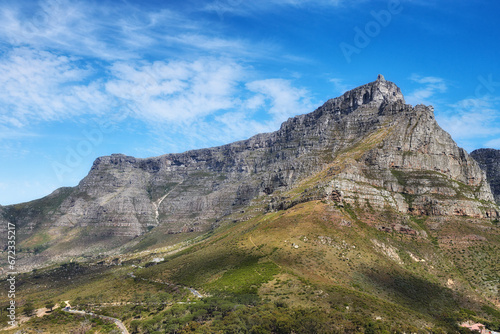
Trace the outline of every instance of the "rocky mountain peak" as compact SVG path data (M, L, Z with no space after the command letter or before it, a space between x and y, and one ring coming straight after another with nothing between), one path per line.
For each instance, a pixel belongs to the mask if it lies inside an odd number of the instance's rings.
M405 101L404 97L399 87L391 81L387 81L382 74L379 74L376 80L367 84L358 87L344 93L342 96L330 100L325 104L332 105L334 109L343 113L349 113L362 106L374 107L380 109L390 104L404 105Z
M376 81L366 84L355 89L351 91L354 96L359 100L357 101L362 101L362 104L375 104L379 106L385 102L386 104L393 103L400 103L405 104L404 97L400 89L397 85L392 82L386 80L382 74L379 74Z

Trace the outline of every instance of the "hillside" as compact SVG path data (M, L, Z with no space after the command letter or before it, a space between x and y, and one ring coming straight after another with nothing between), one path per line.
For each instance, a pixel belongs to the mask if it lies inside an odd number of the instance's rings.
M28 271L19 276L20 305L31 299L40 308L48 300L70 300L73 306L121 319L132 333L384 333L394 332L459 333L458 322L470 319L500 330L500 242L499 211L484 171L435 121L432 106L408 106L399 88L379 75L376 81L354 89L307 114L288 119L278 131L219 147L145 159L116 155L98 158L87 176L77 187L60 189L47 197L33 202L0 208L4 221L16 222L21 248L20 267ZM54 333L75 331L85 321L57 311L51 315L24 323L23 330L34 333L38 330ZM194 288L203 295L201 299L186 288ZM104 325L96 325L96 331L105 333ZM1 303L8 301L4 292ZM35 265L41 269L29 271Z

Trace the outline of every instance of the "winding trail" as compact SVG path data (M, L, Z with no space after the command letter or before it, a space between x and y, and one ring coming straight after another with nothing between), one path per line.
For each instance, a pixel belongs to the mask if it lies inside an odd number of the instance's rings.
M273 263L281 269L282 269L282 266L269 257L269 255L264 253L263 251L258 249L258 247L254 242L252 239L251 235L249 235L249 240L254 247L267 259L271 262ZM259 272L258 274L260 275Z
M130 334L129 332L123 323L119 319L102 315L100 315L93 313L88 313L84 311L76 310L69 310L63 309L64 312L83 315L88 315L93 317L97 317L103 319L113 321L121 331L122 333L123 334Z

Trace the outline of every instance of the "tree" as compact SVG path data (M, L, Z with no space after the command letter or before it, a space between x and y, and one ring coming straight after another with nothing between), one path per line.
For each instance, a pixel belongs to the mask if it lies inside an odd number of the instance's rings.
M56 304L52 301L48 301L47 303L46 301L45 307L49 309L51 312L52 310L55 305Z
M32 302L26 302L23 309L23 314L24 314L29 317L32 316L35 310L35 308Z
M60 308L65 308L67 305L65 301L61 301L60 304L59 302Z

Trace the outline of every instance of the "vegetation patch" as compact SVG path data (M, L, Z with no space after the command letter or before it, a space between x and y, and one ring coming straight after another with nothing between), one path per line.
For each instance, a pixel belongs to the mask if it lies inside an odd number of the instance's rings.
M271 280L279 271L278 265L268 261L260 261L260 258L256 257L250 257L246 259L235 268L227 271L216 281L206 285L206 289L214 292L212 293L235 295L257 295L258 288L263 284Z

